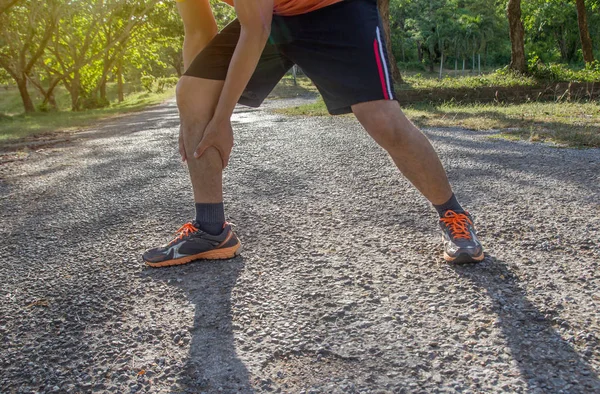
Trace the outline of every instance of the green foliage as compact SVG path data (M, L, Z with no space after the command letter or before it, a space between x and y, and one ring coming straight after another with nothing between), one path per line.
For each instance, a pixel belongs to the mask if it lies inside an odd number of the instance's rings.
M398 62L398 66L401 71L424 71L426 66L422 63L424 62L414 61L409 61L407 62Z
M580 45L575 1L570 0L530 0L522 3L524 24L526 29L526 51L532 56L537 56L545 63L562 61L571 62L579 60L578 50Z
M390 24L392 36L392 50L401 67L407 70L419 70L418 63L424 63L432 72L435 65L439 66L443 53L445 68L452 68L456 64L461 70L464 58L467 69L477 69L479 59L474 59L474 55L481 55L483 67L502 66L510 62L511 50L506 13L507 0L390 0ZM522 3L526 51L528 58L537 56L543 63L563 63L583 65L576 8L574 0L529 0ZM600 2L596 0L587 0L589 29L596 52L596 56L600 56Z
M81 102L81 109L86 110L104 108L110 106L110 101L106 98L102 98L93 96L91 97L87 97L82 99Z
M182 48L184 29L174 1L148 0L49 0L43 1L21 0L0 16L0 85L11 84L20 77L21 85L28 79L28 90L37 90L48 100L57 82L69 91L73 110L106 106L106 85L119 80L140 85L148 92L164 91L183 70ZM478 71L480 57L482 68L501 67L510 62L510 44L505 9L507 0L390 0L390 22L393 52L403 71L431 71L443 61L445 70L452 69ZM522 2L526 44L531 72L535 78L556 81L568 80L586 81L597 80L598 64L583 69L578 33L576 9L573 0L531 0ZM596 56L600 57L600 0L586 0L590 33L595 46ZM235 17L232 7L217 0L210 0L218 27L222 28ZM529 83L512 79L500 80L502 75L497 73L497 82L490 76L458 82L473 86L486 86L493 83L512 84ZM451 85L456 83L443 79L440 85ZM554 63L569 64L569 68ZM44 106L37 109L44 111L48 109Z
M149 75L141 77L140 81L144 90L145 90L149 93L153 92L153 88L155 81L155 77Z
M600 63L596 62L582 69L577 70L572 68L570 68L563 64L559 64L555 63L545 64L536 56L528 60L528 70L531 75L538 80L556 82L600 82Z
M461 89L465 89L485 87L529 87L536 86L539 82L534 78L530 76L520 75L508 71L508 67L491 73L478 76L474 76L456 77L452 78L448 76L442 79L434 78L424 78L419 74L412 76L409 75L405 76L405 82L409 85L411 89L429 89L438 88Z
M440 62L442 55L448 61L460 60L462 66L462 59L469 60L469 67L474 67L472 60L474 54L482 54L484 64L489 59L507 57L503 52L499 57L495 51L506 51L506 45L500 45L501 37L507 36L507 24L504 15L494 0L391 0L390 7L392 38L392 48L397 59L409 69L418 69L417 63L425 63L432 71L434 65Z
M168 88L172 88L178 83L179 77L164 77L156 78L150 75L147 75L140 78L140 81L145 91L149 93L155 92L156 93L162 93ZM154 88L156 84L156 89Z
M164 77L162 78L158 78L157 81L157 86L156 93L163 93L165 90L165 88L170 88L175 86L178 82L179 78L175 77Z
M8 85L12 83L13 82L11 77L5 69L1 68L0 69L0 85Z
M37 111L45 113L50 112L54 112L58 109L52 107L48 102L42 102L36 106Z

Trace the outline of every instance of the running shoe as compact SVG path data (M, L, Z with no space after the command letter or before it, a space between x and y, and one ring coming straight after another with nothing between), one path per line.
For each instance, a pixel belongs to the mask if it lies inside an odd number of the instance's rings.
M444 213L444 217L440 218L439 224L442 230L442 238L444 246L444 259L448 262L457 263L459 264L481 262L484 258L483 248L477 237L472 218L468 212L460 213L449 210Z
M162 267L185 264L200 259L227 259L232 258L240 254L241 250L241 244L239 240L232 230L230 224L225 223L223 230L219 235L211 235L199 229L197 224L193 221L185 224L177 231L177 237L166 245L159 247L150 249L145 252L142 257L146 264L153 267Z

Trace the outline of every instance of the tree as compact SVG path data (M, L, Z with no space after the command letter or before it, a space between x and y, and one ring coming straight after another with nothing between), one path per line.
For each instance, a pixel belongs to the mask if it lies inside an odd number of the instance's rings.
M509 34L511 42L511 62L509 68L514 71L524 73L527 71L525 59L524 38L524 26L521 17L521 0L509 0L507 6L507 14L509 22Z
M389 61L391 65L392 76L393 80L397 83L402 83L402 78L392 50L391 40L390 25L390 15L389 6L390 0L378 0L378 7L379 11L382 21L386 44L386 49L388 56Z
M592 42L588 28L587 17L586 9L584 0L576 0L577 11L580 36L581 41L584 60L588 65L594 61Z
M44 52L52 36L56 24L58 7L55 1L39 1L31 0L18 2L9 3L10 9L0 15L0 23L3 27L0 31L0 66L10 75L17 85L23 104L25 112L34 112L35 108L27 87L28 79L34 67Z
M119 67L123 53L132 39L137 36L135 29L145 22L147 14L159 0L138 0L134 1L120 0L105 1L97 0L80 0L62 8L57 29L48 48L50 54L44 63L53 76L59 76L65 87L70 93L72 110L76 111L82 109L83 99L92 97L95 92L102 89L108 74L116 66L118 76L122 72Z
M17 4L20 0L0 0L0 15L1 15L7 11L12 7Z
M95 91L100 91L100 98L101 102L107 102L106 91L106 85L110 72L116 69L119 87L123 87L120 79L123 57L129 47L134 44L143 47L155 36L155 30L148 20L148 14L154 7L158 1L154 0L144 1L146 0L130 1L117 0L113 2L100 28L99 41L102 54L102 70ZM119 89L119 101L122 101L123 92Z

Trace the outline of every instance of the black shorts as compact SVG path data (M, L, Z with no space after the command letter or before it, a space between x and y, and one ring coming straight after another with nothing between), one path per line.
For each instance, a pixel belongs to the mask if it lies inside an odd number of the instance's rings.
M332 115L350 113L352 105L375 100L395 100L393 85L381 21L375 0L346 0L310 13L294 16L273 16L271 36L262 54L256 69L239 101L243 105L258 107L289 69L296 63L312 81L323 97L329 111ZM240 24L236 19L221 31L194 60L184 75L215 80L225 80L230 62L240 34Z

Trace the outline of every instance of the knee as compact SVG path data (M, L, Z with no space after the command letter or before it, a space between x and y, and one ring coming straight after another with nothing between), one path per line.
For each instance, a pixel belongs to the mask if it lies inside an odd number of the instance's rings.
M376 110L370 112L361 122L368 133L381 147L388 151L407 143L407 122L402 122L398 114L391 114L387 111L380 111Z
M191 77L183 76L178 82L176 88L176 100L179 111L182 132L186 133L193 132L198 132L198 128L203 127L211 120L212 114L212 107L202 104L200 100L198 100L198 92Z

